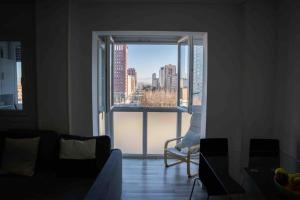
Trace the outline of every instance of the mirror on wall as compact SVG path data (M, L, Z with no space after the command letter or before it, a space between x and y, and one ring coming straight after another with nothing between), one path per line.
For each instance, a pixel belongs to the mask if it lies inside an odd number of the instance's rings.
M0 110L22 110L23 108L22 80L22 56L21 41L0 41Z

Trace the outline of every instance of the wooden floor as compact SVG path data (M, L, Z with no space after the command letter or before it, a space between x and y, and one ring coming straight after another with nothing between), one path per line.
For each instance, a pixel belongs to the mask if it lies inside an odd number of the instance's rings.
M122 200L188 200L190 192L192 187L193 179L187 177L186 172L186 164L181 164L176 166L165 168L162 159L123 159L123 189ZM193 200L203 200L207 198L206 192L202 190L201 187L196 185L193 197ZM193 170L197 170L196 165Z
M186 165L182 164L166 168L164 166L163 159L123 159L123 189L122 200L188 200L191 191L193 180L192 178L188 178L186 174ZM244 195L231 196L231 200L262 200L264 199L256 187L246 178L243 186L246 190L248 194ZM207 200L207 195L204 189L200 186L196 185L192 200ZM211 196L210 200L228 200L228 197L224 196ZM198 168L194 166L192 171L196 172Z

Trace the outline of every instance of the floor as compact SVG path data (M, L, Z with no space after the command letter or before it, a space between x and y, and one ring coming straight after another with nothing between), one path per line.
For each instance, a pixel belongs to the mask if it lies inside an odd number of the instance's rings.
M164 167L163 159L127 159L127 158L123 160L123 187L122 200L188 200L192 188L193 178L188 178L186 174L186 167L185 163L167 168ZM231 200L261 200L265 199L261 195L256 186L252 184L250 180L249 181L245 175L245 180L243 186L246 191L247 195L234 195L230 197ZM207 200L207 195L204 189L200 186L196 185L192 200ZM227 200L230 198L223 196L211 196L210 200ZM198 167L193 165L192 172L197 172Z
M187 177L186 172L186 165L182 164L166 168L164 166L163 159L123 159L123 189L122 200L188 200L190 192L192 187L193 179ZM203 200L207 198L205 191L201 187L196 185L193 197L193 200ZM195 172L198 168L194 165L193 169Z

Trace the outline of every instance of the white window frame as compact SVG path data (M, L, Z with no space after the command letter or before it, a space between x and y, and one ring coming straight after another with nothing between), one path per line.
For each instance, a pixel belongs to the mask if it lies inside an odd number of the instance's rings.
M98 73L93 73L97 71L97 57L94 56L97 55L97 47L94 45L97 44L97 38L101 37L110 36L144 36L167 36L188 37L190 45L189 52L190 55L189 60L189 64L193 65L193 38L202 39L204 47L203 54L203 83L204 83L202 91L202 120L201 122L203 130L205 132L206 116L207 72L207 33L203 32L190 32L156 31L93 31L93 37L92 46L93 44L92 66L93 70L92 71L92 85L94 85L94 82L98 80ZM150 107L113 107L111 103L110 103L113 98L112 93L113 95L113 89L109 85L106 87L108 91L111 90L107 96L107 103L108 109L106 109L107 114L106 118L106 122L111 122L107 124L107 131L106 133L112 137L112 143L113 141L113 111L124 112L143 112L143 123L147 125L147 112L177 112L177 136L181 136L181 112L192 112L193 96L193 66L190 66L189 73L189 98L188 102L189 106L185 109L178 106L173 108L163 107L156 108ZM99 118L97 94L95 102L95 97L93 94L93 134L98 136L99 132ZM147 140L143 140L143 156L147 155ZM147 138L147 127L143 129L143 138ZM180 68L178 64L178 86L180 81ZM110 81L106 82L113 86L113 77L110 77ZM107 76L113 76L107 69ZM98 93L93 86L93 93ZM179 99L177 94L177 104L179 103ZM109 52L107 55L106 59L109 59ZM147 44L151 43L148 40L146 43ZM175 44L179 41L175 41L174 44ZM161 43L167 43L162 41L161 41ZM177 92L179 95L179 90Z

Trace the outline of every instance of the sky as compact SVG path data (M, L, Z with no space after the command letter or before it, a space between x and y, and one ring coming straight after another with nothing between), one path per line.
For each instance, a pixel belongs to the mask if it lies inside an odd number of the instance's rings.
M128 44L128 68L136 68L138 82L149 83L150 85L152 78L152 73L156 73L157 77L158 77L160 67L161 67L167 64L172 64L177 66L177 45L136 45L132 45Z
M21 73L22 73L21 69L22 71L21 66L22 66L21 62L16 62L17 66L17 76L18 80L20 80L22 75Z

